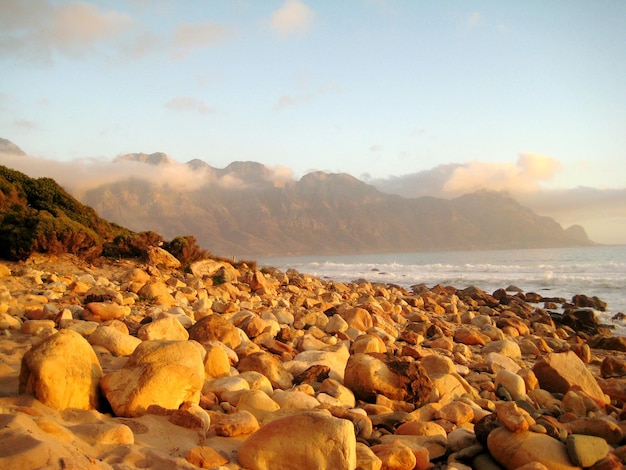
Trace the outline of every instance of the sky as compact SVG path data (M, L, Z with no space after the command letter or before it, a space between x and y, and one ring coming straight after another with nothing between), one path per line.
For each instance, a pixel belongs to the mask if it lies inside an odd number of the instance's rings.
M218 168L247 159L287 170L296 179L313 170L348 173L385 190L411 197L426 195L452 197L481 188L507 191L541 214L551 216L564 225L582 223L592 239L602 243L626 243L626 3L622 0L584 1L576 0L528 1L262 0L198 1L130 0L104 1L1 0L0 11L0 136L18 145L30 156L35 176L64 173L69 185L76 171L85 184L90 168L101 175L104 163L129 152L164 152L179 163L198 158Z

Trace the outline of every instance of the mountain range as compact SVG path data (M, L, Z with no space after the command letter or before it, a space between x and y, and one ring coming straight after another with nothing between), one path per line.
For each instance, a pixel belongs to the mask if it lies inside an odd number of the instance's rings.
M584 246L593 244L581 226L572 226L565 230L553 219L538 215L504 193L480 191L449 200L431 197L407 198L383 193L374 187L347 174L312 172L298 180L276 178L274 171L257 162L235 162L222 169L213 167L199 159L183 164L204 182L189 188L179 182L165 183L134 177L98 186L79 195L80 200L93 208L104 218L135 231L151 230L168 237L184 234L194 235L201 247L224 256L253 257L328 254L534 248ZM115 162L154 166L165 172L173 171L180 165L163 153L134 153L118 157Z

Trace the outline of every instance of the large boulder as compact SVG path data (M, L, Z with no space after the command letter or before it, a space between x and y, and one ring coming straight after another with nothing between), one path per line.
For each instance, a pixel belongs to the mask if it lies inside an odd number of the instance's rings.
M39 401L54 409L63 410L68 408L89 409L97 408L99 398L98 385L103 374L99 361L93 349L86 339L73 330L62 330L46 339L25 353L22 360L19 378L19 393L33 393Z
M281 361L275 355L261 351L249 355L242 358L237 365L240 372L254 371L260 373L269 379L274 389L288 389L292 387L293 383L293 378L292 374L288 372Z
M217 314L212 314L203 318L194 324L188 331L190 339L203 343L214 341L219 341L233 349L237 348L241 343L241 338L237 329L234 325L225 318Z
M329 413L320 411L310 411L274 420L265 425L245 440L238 450L238 463L245 468L252 470L285 470L297 468L305 469L330 470L340 469L351 470L356 469L356 439L353 424L348 420L332 417Z
M353 391L356 398L366 401L373 402L379 393L393 400L407 401L419 405L427 402L433 389L433 385L425 369L417 362L409 358L391 358L381 354L370 354L359 353L351 355L347 362L344 375L344 385Z
M150 405L158 405L167 409L178 409L182 403L188 401L198 404L204 380L204 348L195 341L154 341L143 341L135 350L123 368L106 375L101 379L101 387L114 412L118 416L133 417L145 414Z
M489 451L493 457L497 461L506 469L516 469L532 462L539 462L551 470L581 470L578 466L574 465L570 460L565 446L562 442L547 435L528 431L513 432L503 427L493 430L488 436L487 443Z
M583 392L601 404L608 404L609 400L600 387L591 372L578 356L573 351L569 351L562 353L552 353L545 356L533 366L533 371L537 378L542 389L544 389L552 393L560 393L565 394L573 387Z

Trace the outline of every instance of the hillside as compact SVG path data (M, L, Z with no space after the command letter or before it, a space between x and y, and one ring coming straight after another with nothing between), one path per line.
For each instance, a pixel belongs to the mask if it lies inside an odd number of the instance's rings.
M214 168L198 159L186 164L197 172L204 172L207 182L201 188L192 190L135 179L104 185L86 192L80 197L83 202L93 207L104 217L137 231L152 230L169 237L177 233L190 233L196 237L200 246L225 256L252 257L280 255L333 254L416 251L502 249L583 246L592 244L581 227L565 230L551 218L539 216L503 193L481 191L450 200L425 197L412 199L382 193L374 187L346 174L309 173L298 181L272 182L270 170L257 162L235 162L223 169ZM133 154L121 158L167 167L172 162L164 154ZM216 184L217 179L227 177L238 184L224 185Z

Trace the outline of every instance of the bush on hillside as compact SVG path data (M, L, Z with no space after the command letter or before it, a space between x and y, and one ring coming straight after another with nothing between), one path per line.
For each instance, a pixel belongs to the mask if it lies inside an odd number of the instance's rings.
M162 236L152 231L143 231L145 232L135 233L131 232L117 236L110 242L105 244L103 250L103 255L110 258L132 258L139 259L143 261L147 260L148 248L152 246L158 246L162 244L163 240Z
M180 261L183 268L187 269L193 262L209 258L211 256L209 252L199 247L194 236L177 236L172 241L163 243L163 248L169 252Z

